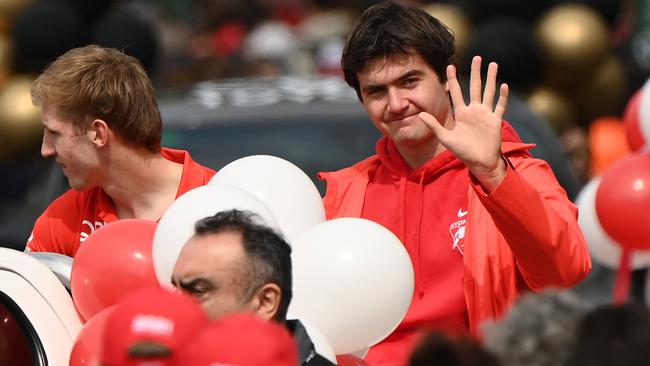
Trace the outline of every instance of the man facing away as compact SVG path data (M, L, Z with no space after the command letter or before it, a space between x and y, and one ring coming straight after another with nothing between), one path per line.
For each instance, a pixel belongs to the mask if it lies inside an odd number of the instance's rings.
M173 270L172 282L175 286L191 296L201 304L210 319L216 319L228 314L243 312L256 314L260 318L286 325L296 341L301 365L306 366L334 365L316 352L314 346L302 324L297 320L287 320L286 315L292 296L292 279L291 248L282 237L259 221L259 217L247 211L228 210L200 220L195 224L195 234L183 247Z
M482 321L502 316L521 292L550 287L570 287L585 279L591 268L590 257L577 221L577 210L555 178L546 162L533 158L528 151L533 145L523 144L511 126L502 120L507 105L508 87L502 84L495 105L497 64L490 62L484 87L480 75L481 57L472 60L468 105L464 101L453 63L454 37L446 26L419 8L387 2L368 8L359 19L348 37L341 60L346 81L355 91L377 129L384 135L376 144L376 155L341 171L319 174L327 183L327 192L324 198L328 219L339 217L361 217L383 224L400 238L411 258L415 274L415 289L411 306L399 327L387 338L369 350L366 360L370 365L403 365L421 330L434 328L456 333L470 333L479 336Z
M32 101L41 108L44 131L41 153L45 158L54 158L61 167L72 188L54 201L36 221L26 245L26 251L45 251L74 256L81 243L98 228L116 220L133 218L157 221L174 200L188 190L207 184L215 172L194 162L186 151L161 148L162 123L153 87L144 69L137 60L117 50L92 45L68 51L48 66L32 85Z

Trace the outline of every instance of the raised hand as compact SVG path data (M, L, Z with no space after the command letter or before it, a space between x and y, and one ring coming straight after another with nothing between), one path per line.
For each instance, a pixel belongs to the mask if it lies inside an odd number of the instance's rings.
M443 126L430 113L422 112L418 115L433 131L439 142L464 162L471 172L481 183L486 190L491 191L499 184L505 175L505 165L500 156L502 120L506 109L508 96L508 88L506 84L501 84L499 98L495 107L497 64L493 62L489 63L485 87L482 94L482 82L480 73L481 65L481 57L477 56L472 59L470 81L470 104L465 104L460 86L456 76L456 67L450 64L447 68L447 74L451 99L454 111L454 120Z

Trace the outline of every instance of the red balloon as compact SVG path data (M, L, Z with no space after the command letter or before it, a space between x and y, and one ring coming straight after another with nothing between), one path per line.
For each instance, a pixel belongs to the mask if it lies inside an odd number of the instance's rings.
M104 341L104 332L109 318L115 307L111 307L101 311L86 322L77 337L71 352L69 366L93 366L99 364Z
M364 360L354 355L350 354L347 354L343 355L336 355L337 364L340 366L369 366Z
M117 221L106 225L90 235L80 247L74 258L71 275L71 287L73 299L78 312L85 321L89 319L103 309L116 304L130 293L142 287L159 286L153 265L152 254L152 244L157 223L145 220L130 219Z
M641 129L640 113L641 95L644 89L640 89L630 98L624 111L623 119L625 123L626 135L627 141L629 146L632 151L638 151L646 144L646 140Z
M650 250L650 216L648 212L650 208L650 155L643 153L635 153L626 156L614 163L603 175L596 194L596 212L600 223L606 233L623 247L632 250Z

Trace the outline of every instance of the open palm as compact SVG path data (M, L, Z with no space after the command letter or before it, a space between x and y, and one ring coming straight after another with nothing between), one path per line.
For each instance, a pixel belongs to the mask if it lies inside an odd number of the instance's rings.
M508 88L506 84L501 85L498 101L494 107L496 87L497 64L493 62L489 64L485 87L482 93L481 66L481 59L478 55L472 59L470 82L470 102L466 105L456 74L456 68L452 65L447 66L447 74L451 99L454 110L454 123L449 123L445 126L439 123L431 114L423 112L418 115L433 131L439 142L466 164L471 172L480 180L484 176L494 175L502 165L500 154L502 120L506 109L508 96Z

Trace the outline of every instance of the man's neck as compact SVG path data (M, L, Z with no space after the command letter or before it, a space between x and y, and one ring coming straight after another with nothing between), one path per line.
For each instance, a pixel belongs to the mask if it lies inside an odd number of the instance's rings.
M148 151L123 151L116 152L112 159L108 178L102 188L112 199L120 219L136 218L157 221L164 212L175 199L182 174L182 165L167 160L158 153L152 153Z
M402 157L413 170L417 169L445 150L447 149L439 143L436 139L432 139L429 143L415 145L413 146L396 144L396 147Z

